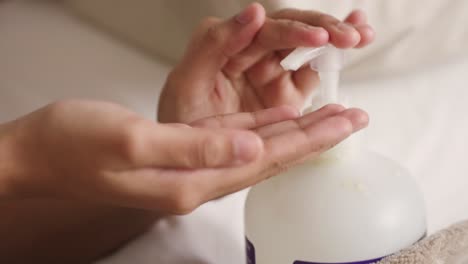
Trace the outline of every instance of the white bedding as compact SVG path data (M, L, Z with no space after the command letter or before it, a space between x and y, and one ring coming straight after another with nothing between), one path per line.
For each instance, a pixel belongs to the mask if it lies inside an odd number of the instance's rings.
M61 9L50 3L40 2L7 1L0 3L0 93L0 122L14 118L59 98L77 97L109 100L123 104L148 117L153 117L157 100L156 96L164 80L168 67L152 60L113 39L70 17ZM468 218L468 161L468 143L465 138L468 134L468 58L460 58L451 62L404 76L400 75L390 79L382 79L344 85L354 104L368 110L371 116L371 126L364 132L369 147L399 161L410 169L419 183L426 197L430 232L462 219ZM243 264L243 250L242 211L245 192L205 205L191 215L184 217L176 217L157 223L151 231L128 245L113 256L99 262L103 264L131 263L192 264Z

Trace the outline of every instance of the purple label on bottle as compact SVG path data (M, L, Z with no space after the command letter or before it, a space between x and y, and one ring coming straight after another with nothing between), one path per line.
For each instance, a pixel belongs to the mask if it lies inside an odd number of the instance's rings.
M253 245L246 236L246 250L247 264L256 264L256 262L255 249Z
M245 242L246 240L246 252L247 264L256 264L255 246L254 248L254 246L246 236ZM369 264L374 263L382 259L384 257L370 260L358 261L354 262L334 263L310 262L300 261L296 261L292 264Z
M367 260L352 262L346 262L336 263L312 262L296 261L292 264L370 264L375 263L384 258L382 256L381 258L371 259L372 260Z
M326 262L312 262L300 261L296 261L292 264L372 264L377 262L383 259L385 256L382 257L368 260L364 260L351 262L332 262L334 263ZM247 264L256 264L256 260L255 249L254 245L250 242L248 238L246 236L246 250ZM424 233L422 237L417 241L419 241L426 237L427 233Z

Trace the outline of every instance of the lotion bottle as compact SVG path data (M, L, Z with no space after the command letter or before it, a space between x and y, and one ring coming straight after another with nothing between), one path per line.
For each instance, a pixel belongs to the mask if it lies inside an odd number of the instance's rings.
M246 202L245 213L245 225L247 264L361 264L374 263L381 259L415 243L425 235L426 229L425 207L423 197L417 185L407 170L394 161L376 153L366 150L352 137L320 156L271 179L262 182L251 188ZM338 85L339 75L343 62L343 51L330 45L317 48L298 48L280 63L287 70L297 70L306 63L319 72L321 83L317 101L304 112L311 111L329 103L338 103Z

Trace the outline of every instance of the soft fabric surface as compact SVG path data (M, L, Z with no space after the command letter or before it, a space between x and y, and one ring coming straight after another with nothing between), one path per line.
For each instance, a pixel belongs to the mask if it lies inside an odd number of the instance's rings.
M415 245L383 260L375 264L442 264L464 264L468 263L468 220L460 223L455 224L450 227L440 231L423 240Z
M0 7L0 118L2 122L26 113L58 98L73 97L101 99L121 103L148 117L154 117L157 94L164 80L168 67L150 59L131 48L79 21L72 18L54 4L42 1L2 1ZM342 88L350 96L352 104L367 109L371 117L371 125L363 134L369 147L400 162L408 167L420 185L426 199L430 234L455 222L468 218L467 163L468 107L468 58L460 56L457 60L448 60L444 63L426 67L419 67L413 72L376 80L366 80L345 83ZM189 216L170 218L155 224L152 230L110 257L97 263L106 264L133 263L138 264L153 263L168 264L235 264L244 263L242 212L245 191L235 195L205 205Z

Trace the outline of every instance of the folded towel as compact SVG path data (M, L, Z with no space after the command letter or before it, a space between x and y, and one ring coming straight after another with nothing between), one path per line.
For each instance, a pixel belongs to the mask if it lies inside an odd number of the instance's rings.
M453 225L434 234L424 239L412 246L396 254L383 259L376 264L468 264L468 221L464 221Z

